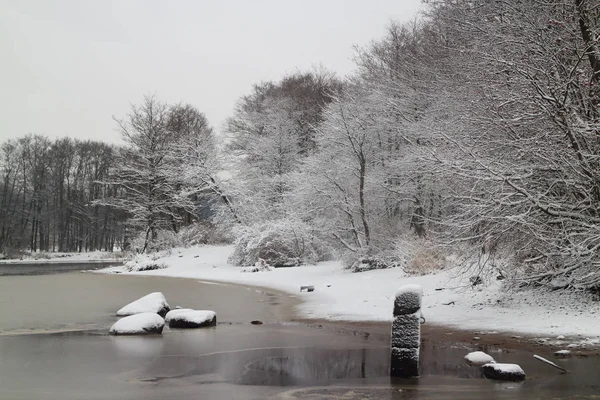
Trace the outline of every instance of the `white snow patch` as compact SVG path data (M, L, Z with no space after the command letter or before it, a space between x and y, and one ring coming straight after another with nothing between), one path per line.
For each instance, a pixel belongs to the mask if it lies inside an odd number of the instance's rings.
M482 366L491 363L495 363L494 358L486 353L481 351L476 351L468 354L464 357L465 361L470 365L475 366Z
M128 304L116 312L118 316L125 316L143 313L158 313L166 308L170 308L164 296L161 292L155 292L147 295L135 301Z
M150 313L141 313L125 317L119 320L110 328L109 333L114 334L125 334L129 335L136 334L145 334L162 330L165 323L164 319L157 314L149 312Z
M167 313L164 319L167 324L170 320L172 318L176 316L180 313L186 313L184 312L194 311L193 309L185 308L177 308L179 309L172 310Z
M195 324L203 324L212 321L216 316L216 312L209 310L199 310L185 309L182 309L169 312L166 317L166 322L169 322L173 320L183 321ZM168 315L171 314L171 316Z
M420 295L424 294L423 293L423 288L421 285L417 284L406 284L399 288L396 292L395 296L399 296L406 293L410 293Z
M600 326L597 322L597 316L600 312L600 302L588 301L575 294L537 291L533 290L506 292L499 281L492 281L489 286L472 286L467 277L459 273L458 269L449 267L434 274L406 277L400 268L373 270L355 274L344 269L338 260L299 267L279 268L267 273L241 273L241 268L228 264L227 260L234 246L198 246L188 248L177 249L158 260L168 265L167 269L139 272L128 272L122 267L115 270L126 274L180 277L256 286L282 291L302 297L303 303L296 309L300 316L307 318L322 318L332 320L367 321L393 321L392 311L396 292L404 284L418 284L423 290L422 309L427 316L427 323L438 324L466 329L545 335L555 337L560 334L570 336L581 335L587 344L597 343L600 336ZM298 282L309 282L317 288L332 284L327 290L298 293Z
M572 353L571 352L570 350L559 350L555 352L554 353L555 356L564 357L568 356Z
M499 373L514 374L520 374L524 375L525 374L523 370L520 366L516 364L500 363L490 363L483 365L483 367L495 369L494 370Z

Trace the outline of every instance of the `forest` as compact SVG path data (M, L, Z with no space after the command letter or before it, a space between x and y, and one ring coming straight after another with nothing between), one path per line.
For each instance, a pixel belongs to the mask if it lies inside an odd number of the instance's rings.
M24 251L79 251L125 249L148 252L193 241L201 243L235 242L232 264L253 265L261 260L273 266L301 265L339 257L352 270L401 266L421 272L443 266L448 255L455 254L478 273L512 277L525 284L600 290L600 4L591 0L554 1L425 0L425 15L407 24L391 23L383 36L355 52L356 73L342 78L322 67L259 83L240 100L224 126L216 134L203 113L191 105L162 103L157 97L147 96L116 124L123 136L123 146L31 135L3 143L0 152L0 253L9 254Z

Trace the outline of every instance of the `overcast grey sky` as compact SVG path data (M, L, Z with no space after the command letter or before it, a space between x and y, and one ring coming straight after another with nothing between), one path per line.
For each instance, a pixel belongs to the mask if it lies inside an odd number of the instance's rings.
M319 63L343 77L353 71L353 45L363 46L383 35L387 24L392 20L413 19L420 7L419 0L186 0L168 1L138 0L37 0L0 0L0 141L30 133L41 133L53 137L66 136L115 142L120 140L112 116L123 117L132 103L139 103L144 94L154 93L162 101L191 103L204 113L217 129L231 113L237 99L250 92L252 84L267 80L278 80L287 73L309 69Z

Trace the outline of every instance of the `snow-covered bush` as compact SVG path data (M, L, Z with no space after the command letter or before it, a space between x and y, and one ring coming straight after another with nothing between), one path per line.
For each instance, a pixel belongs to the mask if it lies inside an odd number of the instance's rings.
M375 255L368 255L353 253L346 253L342 258L342 263L345 268L350 270L353 272L362 272L370 270L379 269L395 268L396 267L402 266L401 260L397 258L395 254L394 254L388 252Z
M129 272L133 272L154 270L167 268L167 265L165 263L159 262L153 257L147 255L138 254L131 260L127 262L124 266Z
M178 235L174 232L170 230L159 230L157 233L157 238L149 242L145 253L152 253L171 249L177 247L183 247L183 244ZM131 249L136 253L140 253L143 251L147 232L143 231L131 240Z
M397 240L395 244L395 251L397 256L401 261L403 268L408 274L415 275L421 275L428 274L446 267L446 255L442 247L431 241L426 239L407 238L403 237Z
M211 223L203 222L200 222L181 228L178 233L167 229L157 231L157 238L149 242L145 253L154 253L172 249L178 247L186 247L204 244L217 244L230 243L233 241L230 232ZM141 253L144 247L146 236L146 231L141 231L138 235L133 238L131 242L131 250L135 253Z
M331 256L330 250L308 225L300 221L292 219L280 219L237 229L237 239L235 249L229 260L231 264L242 266L253 266L262 259L268 265L274 267L284 267L295 266L307 263L313 263L327 259Z
M44 251L39 251L41 252L34 252L30 253L32 259L37 260L48 260L51 258L49 254L48 253Z
M253 266L246 267L242 268L241 272L249 272L253 273L258 272L268 272L273 270L273 268L268 265L265 260L261 259L259 259L259 261Z
M231 243L232 239L230 233L221 227L212 223L202 221L183 228L178 232L179 239L183 246L190 246L204 244L214 245L217 244Z

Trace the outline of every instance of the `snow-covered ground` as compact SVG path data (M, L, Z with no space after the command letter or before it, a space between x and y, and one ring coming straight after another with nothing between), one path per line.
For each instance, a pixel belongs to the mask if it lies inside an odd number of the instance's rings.
M18 259L0 259L0 264L18 264L22 263L33 264L63 263L108 262L120 262L125 260L120 257L120 253L115 253L103 251L93 251L91 252L84 252L64 253L60 252L46 253L29 253Z
M128 272L122 267L109 268L101 271L145 275L180 277L258 286L287 292L300 298L302 303L297 310L300 316L307 318L354 321L391 321L394 296L399 287L406 284L420 284L423 288L423 314L429 323L476 330L482 334L486 332L510 332L545 336L548 343L563 344L577 342L589 345L600 344L600 302L594 301L582 295L558 292L551 293L531 290L506 292L498 281L483 285L472 286L467 276L461 276L456 269L446 269L437 273L423 276L406 276L400 268L353 273L343 270L339 262L326 262L313 266L286 268L257 272L241 272L242 268L230 266L226 260L234 248L230 246L204 246L173 250L171 255L156 260L169 266L165 269L139 272ZM314 285L314 292L300 292L300 285ZM566 339L560 338L556 339L556 335L567 335Z

